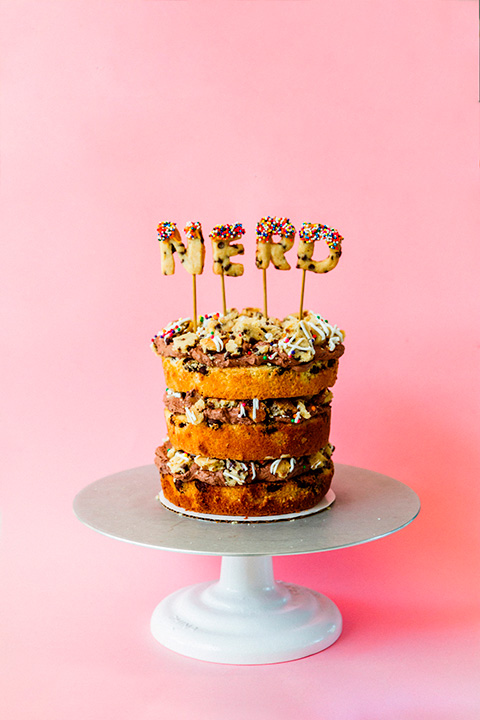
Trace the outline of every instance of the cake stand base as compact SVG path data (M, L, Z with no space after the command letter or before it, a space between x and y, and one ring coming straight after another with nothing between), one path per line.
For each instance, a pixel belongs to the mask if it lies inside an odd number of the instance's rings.
M220 580L181 589L161 602L153 613L151 628L154 637L167 648L196 659L229 664L267 664L297 659L314 654L332 645L341 633L342 621L340 613L332 601L313 590L274 580L272 556L314 553L350 547L385 537L407 526L417 515L420 509L419 497L409 487L396 480L369 470L335 464L335 503L330 509L293 520L267 523L213 522L185 517L165 508L155 499L158 494L158 471L154 465L127 470L96 481L79 492L74 501L75 514L85 525L109 537L147 547L180 552L222 556Z
M327 597L307 588L274 580L272 556L223 556L219 581L202 583L184 588L166 597L155 609L151 622L152 635L164 646L183 655L201 660L229 664L264 664L288 661L314 654L328 647L336 641L342 630L342 617L336 605Z

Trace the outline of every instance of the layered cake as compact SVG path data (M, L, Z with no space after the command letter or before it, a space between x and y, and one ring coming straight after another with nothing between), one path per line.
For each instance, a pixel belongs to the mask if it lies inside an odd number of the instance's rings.
M331 389L336 380L339 359L344 351L343 332L320 315L307 311L280 320L266 315L256 308L198 317L196 324L189 317L172 322L153 338L152 347L161 358L167 387L164 402L168 439L156 451L155 462L160 472L163 495L173 506L197 513L224 516L263 516L295 513L315 507L328 491L333 477L332 446L329 442Z

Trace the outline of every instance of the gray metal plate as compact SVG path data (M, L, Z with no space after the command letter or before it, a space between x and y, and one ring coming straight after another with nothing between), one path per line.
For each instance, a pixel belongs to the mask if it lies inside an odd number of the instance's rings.
M416 493L403 483L375 472L347 465L335 464L335 474L332 486L337 499L330 508L316 514L291 520L268 523L236 523L214 522L184 517L163 507L156 498L160 488L159 471L152 465L130 469L94 482L79 492L74 501L74 511L79 520L89 527L110 537L144 546L174 551L210 555L284 555L310 553L338 549L371 541L388 535L408 525L417 515L420 509L420 502Z

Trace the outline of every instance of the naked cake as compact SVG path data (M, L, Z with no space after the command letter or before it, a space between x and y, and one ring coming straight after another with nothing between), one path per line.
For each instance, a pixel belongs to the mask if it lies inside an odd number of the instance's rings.
M174 506L198 513L225 516L260 516L296 513L314 507L327 493L333 476L332 447L329 441L332 388L336 380L339 360L344 351L344 333L320 315L309 311L290 315L282 320L267 316L258 309L247 308L239 312L233 308L226 313L200 316L195 324L189 317L172 322L152 339L153 350L161 357L167 388L163 399L168 438L156 451L155 462L160 472L163 495Z

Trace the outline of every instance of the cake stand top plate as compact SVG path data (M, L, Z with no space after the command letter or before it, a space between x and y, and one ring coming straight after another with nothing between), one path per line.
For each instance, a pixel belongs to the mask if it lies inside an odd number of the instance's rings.
M386 536L408 525L417 515L420 509L419 497L408 486L387 476L368 470L346 465L336 464L332 487L336 496L336 502L328 509L313 515L293 520L268 523L237 523L215 522L188 518L164 508L156 498L160 487L158 470L152 465L130 469L98 480L80 491L74 501L74 511L79 520L89 527L109 537L153 548L206 555L285 555L311 553L343 548L367 542Z

